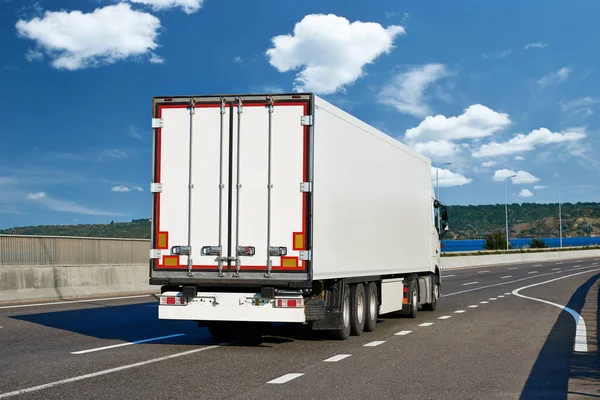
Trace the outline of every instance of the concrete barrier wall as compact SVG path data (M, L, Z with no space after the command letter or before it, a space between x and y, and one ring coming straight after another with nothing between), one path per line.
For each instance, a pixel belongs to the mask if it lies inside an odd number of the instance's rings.
M479 266L488 266L529 262L543 262L557 260L574 260L592 257L600 257L600 250L575 250L573 251L557 251L534 253L524 253L502 254L488 255L458 256L442 257L442 265L443 269L450 269L465 268Z
M160 292L160 287L148 285L149 275L148 264L143 265L103 265L69 266L0 266L0 303L4 304L33 301L50 301L87 298L151 293Z

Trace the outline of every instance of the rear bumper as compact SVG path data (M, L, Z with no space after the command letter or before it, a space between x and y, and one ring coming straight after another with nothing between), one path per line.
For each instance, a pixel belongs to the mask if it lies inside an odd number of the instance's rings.
M306 323L305 307L291 308L279 308L275 306L277 299L266 299L261 297L260 293L215 293L199 292L196 297L188 299L187 304L183 305L171 305L159 304L159 319L205 321L228 321L251 322L285 322ZM160 297L181 296L181 292L165 292ZM295 299L302 301L302 296L285 296L286 299Z

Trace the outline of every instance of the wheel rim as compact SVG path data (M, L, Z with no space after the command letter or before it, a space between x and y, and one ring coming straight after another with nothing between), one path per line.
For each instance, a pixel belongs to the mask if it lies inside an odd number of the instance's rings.
M376 294L373 290L370 295L370 305L369 309L370 315L370 317L373 321L376 317L376 303L377 299L376 298Z
M416 287L413 291L413 308L416 309L417 309L418 305L417 304L417 292Z
M363 293L359 293L357 297L357 315L358 323L361 325L364 319L364 295Z
M434 288L434 300L436 300L439 296L439 290L438 285L435 285Z
M349 326L350 322L350 313L349 296L346 296L344 299L344 307L343 316L344 326Z

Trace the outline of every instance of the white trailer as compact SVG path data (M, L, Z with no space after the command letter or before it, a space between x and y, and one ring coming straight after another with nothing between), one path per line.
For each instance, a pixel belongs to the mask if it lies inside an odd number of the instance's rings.
M441 292L440 235L437 228L437 210L442 211L442 234L448 228L445 207L436 201L430 177L431 160L313 94L246 95L155 97L153 103L152 247L150 251L150 284L161 286L158 315L160 319L192 320L208 327L216 339L230 339L233 333L256 332L252 327L275 322L310 324L313 329L334 331L340 339L374 330L378 315L397 312L414 317L419 307L433 311Z

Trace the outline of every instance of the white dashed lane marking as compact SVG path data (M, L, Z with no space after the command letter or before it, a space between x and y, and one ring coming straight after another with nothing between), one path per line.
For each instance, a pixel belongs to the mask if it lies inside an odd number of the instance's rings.
M513 268L508 268L508 270L516 270L519 268L515 267L511 267Z
M500 298L504 298L506 296L502 295L500 295L496 297Z
M440 317L437 319L444 320L451 318L451 316L441 316L443 317Z
M425 327L433 325L433 323L423 323L418 326L422 327Z
M482 301L479 303L483 304L487 304L490 302L486 301Z
M291 374L287 374L275 379L268 382L266 383L271 384L281 384L286 383L292 380L302 376L305 375L302 373L289 373Z
M556 271L561 269L560 268L553 268L552 271Z
M498 299L494 297L493 297L494 298L489 298L489 300L493 301Z
M375 347L380 345L386 342L384 341L374 341L369 343L368 343L363 346L366 347Z
M511 275L507 275L509 276L505 276L501 277L501 279L505 279L510 278L513 276Z
M479 306L477 305L471 305L467 307L471 308L476 308Z
M541 264L537 264L533 265L533 267L540 267L543 265Z
M413 331L402 331L398 332L394 335L397 336L403 336L408 334L412 332Z
M478 271L479 274L483 273L487 273L491 272L488 270L484 270L486 271Z
M470 282L462 284L464 286L477 284L480 282L476 281L474 282Z
M453 274L451 275L442 275L443 278L452 277L457 276Z
M464 310L459 310L455 311L455 313L460 314L460 313L464 313L466 311Z
M325 362L337 362L342 360L351 356L350 354L341 354L329 358L325 360L323 361Z
M534 274L539 272L537 271L532 271L528 272L528 274Z

